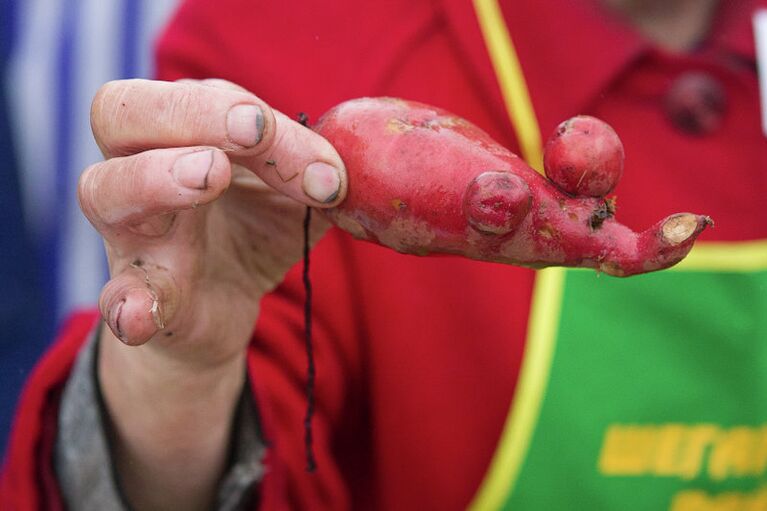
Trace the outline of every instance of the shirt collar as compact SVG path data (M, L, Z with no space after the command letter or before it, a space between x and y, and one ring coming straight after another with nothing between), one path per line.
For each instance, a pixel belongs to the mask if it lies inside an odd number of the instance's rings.
M569 116L588 112L590 104L628 67L654 49L653 45L613 14L607 11L595 0L498 0L525 77L544 140L558 123ZM479 76L492 107L501 122L508 126L508 119L484 42L471 2L446 0L443 4L446 19L456 40ZM742 58L754 60L754 44L751 20L755 8L767 5L767 0L721 0L708 43L734 53Z

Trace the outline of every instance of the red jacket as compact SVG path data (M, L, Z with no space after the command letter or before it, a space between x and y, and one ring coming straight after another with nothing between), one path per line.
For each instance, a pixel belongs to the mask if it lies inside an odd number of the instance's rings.
M466 506L482 481L508 411L523 353L534 273L527 269L450 258L422 258L401 255L333 231L315 249L312 257L315 298L318 409L314 428L319 470L314 476L304 472L303 432L305 360L302 333L303 294L297 269L291 272L283 286L265 299L248 358L270 450L268 475L262 484L262 509L458 509ZM587 0L505 1L503 13L518 52L544 138L564 119L580 112L599 116L613 125L626 146L626 170L618 191L621 221L640 229L675 211L700 211L715 217L718 226L705 239L737 240L767 238L767 216L762 212L767 189L767 145L759 131L758 95L750 14L757 2L724 2L710 41L693 57L658 50ZM341 100L368 95L400 96L441 106L475 122L508 148L518 149L471 2L251 2L243 0L189 0L180 10L159 45L159 71L161 78L222 77L237 82L288 114L306 111L312 120ZM2 509L56 508L59 504L50 462L57 398L77 350L96 318L92 313L75 317L29 382L18 417L0 493ZM727 104L719 129L704 137L690 136L672 123L663 106L668 88L678 77L691 70L702 71L722 86Z

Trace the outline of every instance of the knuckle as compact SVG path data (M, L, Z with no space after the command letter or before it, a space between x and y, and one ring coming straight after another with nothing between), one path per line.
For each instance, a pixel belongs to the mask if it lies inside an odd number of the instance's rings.
M206 136L216 125L215 119L217 114L214 110L216 102L215 91L210 88L199 83L175 83L165 90L151 111L147 111L146 115L151 117L156 131L166 138L168 143L158 144L160 146L188 145L188 141L196 141Z
M144 180L142 174L142 170L148 163L145 155L139 155L112 159L94 164L86 168L80 176L77 189L78 200L82 211L89 220L97 229L102 230L107 227L113 227L122 223L132 210L121 207L130 202L131 198L141 198L144 194Z
M93 222L97 220L96 201L95 199L97 195L95 191L98 187L96 183L98 174L102 163L95 163L86 168L79 176L77 188L77 196L80 207L87 218Z
M262 142L263 146L259 148L261 152L268 155L271 160L273 158L274 154L284 150L285 151L290 152L295 143L295 134L289 130L279 130L268 140Z
M199 85L195 84L179 84L170 90L163 110L166 115L165 121L182 126L186 126L197 118L197 112L199 112L204 102L201 94Z
M91 105L90 116L91 129L95 139L105 154L112 153L111 147L114 145L116 136L115 129L121 125L125 109L120 107L126 105L125 97L130 93L131 85L128 80L113 80L102 85L95 94Z
M147 174L149 170L158 167L158 159L150 152L122 158L113 163L120 166L119 171L113 172L114 178L120 180L119 186L113 186L119 189L124 198L132 197L136 199L144 198L148 192L153 190L147 190Z
M121 88L122 82L114 80L103 84L97 91L92 101L90 115L91 124L95 134L103 127L107 111L111 110L110 106L117 94L119 89Z

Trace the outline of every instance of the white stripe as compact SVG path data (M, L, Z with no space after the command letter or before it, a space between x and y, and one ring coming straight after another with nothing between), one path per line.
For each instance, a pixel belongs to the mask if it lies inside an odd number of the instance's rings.
M756 53L759 76L759 81L761 101L761 114L763 132L767 137L767 9L760 9L755 12L753 19Z
M18 38L9 62L7 88L10 101L10 121L17 139L20 184L27 224L35 241L40 243L54 224L55 204L55 167L54 151L55 143L55 61L62 16L61 9L63 3L59 0L26 0L18 3Z
M141 50L139 54L139 69L143 76L151 77L155 77L155 46L158 38L162 33L171 16L174 14L179 4L179 0L141 0L143 17L138 36Z

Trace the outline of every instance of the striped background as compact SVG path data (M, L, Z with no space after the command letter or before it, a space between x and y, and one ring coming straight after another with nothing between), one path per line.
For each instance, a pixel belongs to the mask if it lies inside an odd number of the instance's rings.
M9 121L16 151L15 171L6 157L2 161L4 178L12 175L19 186L23 214L11 206L11 200L0 195L0 238L0 246L18 246L13 228L23 224L31 244L26 254L16 254L14 258L25 257L30 268L21 283L24 288L37 287L42 298L39 327L35 333L40 339L19 339L18 331L0 329L0 435L4 446L12 410L19 388L33 361L52 336L57 324L74 308L94 305L107 274L101 240L79 212L75 195L77 179L82 169L101 158L89 132L89 102L99 86L110 79L152 76L152 42L179 0L2 0L3 74ZM18 310L25 321L34 322L36 310Z

